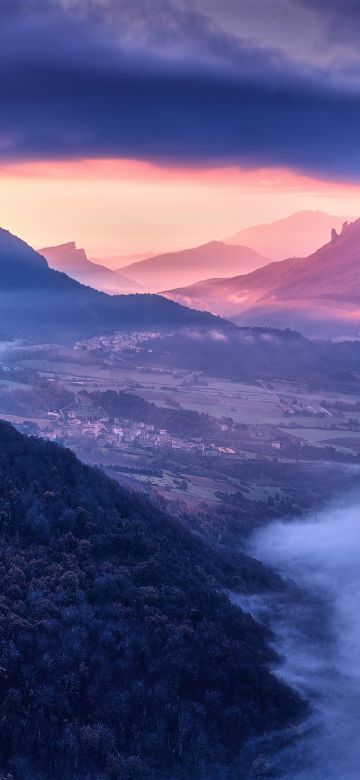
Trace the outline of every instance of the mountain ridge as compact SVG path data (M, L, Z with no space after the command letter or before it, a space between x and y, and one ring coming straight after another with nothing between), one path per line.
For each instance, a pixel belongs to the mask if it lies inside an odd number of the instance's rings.
M360 219L350 223L345 223L340 234L334 229L330 241L307 258L290 258L272 263L249 274L237 276L230 279L209 279L186 288L164 292L171 299L189 306L213 311L230 318L240 325L268 325L281 328L290 327L312 336L329 337L343 334L356 335L360 325L360 316L356 307L360 306L359 280L360 276Z
M332 228L339 230L348 217L335 216L319 210L315 211L304 209L269 223L264 223L243 229L225 240L228 244L244 243L273 260L282 260L293 256L306 257L315 252L317 248L325 243Z
M191 326L225 328L236 327L219 318L191 310L173 303L161 296L146 294L109 295L77 282L64 273L50 269L47 261L25 242L4 229L0 229L0 331L12 337L69 343L77 340L120 330L158 328L174 328Z
M171 281L175 278L196 281L202 278L203 273L214 269L221 272L223 276L231 276L243 268L251 270L267 263L269 260L246 246L231 246L220 241L211 241L196 247L167 253L151 257L124 267L119 270L145 286L162 290L167 286L166 281Z
M90 260L83 248L78 248L75 241L71 241L63 244L46 247L38 250L41 255L45 257L49 265L52 269L67 273L70 277L81 283L109 293L140 290L140 286L137 283L97 262Z

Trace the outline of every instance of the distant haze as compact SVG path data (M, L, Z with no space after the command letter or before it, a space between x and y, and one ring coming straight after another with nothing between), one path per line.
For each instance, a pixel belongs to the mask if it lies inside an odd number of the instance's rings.
M0 224L26 239L32 246L53 246L73 240L86 249L87 255L104 263L104 258L134 254L148 255L175 251L211 241L227 239L246 227L273 221L300 210L317 210L338 215L356 215L358 210L360 186L320 181L299 176L289 171L268 170L244 171L238 168L224 169L213 168L187 169L151 165L137 161L111 160L39 162L6 165L2 169L0 180Z
M265 265L269 261L251 248L244 246L230 246L221 242L213 241L201 246L156 256L119 268L120 273L134 280L145 289L158 292L175 284L181 285L196 282L209 275L230 277L240 273L245 273Z
M109 293L131 292L135 292L139 290L139 285L120 274L115 273L107 267L96 262L89 260L84 249L78 248L75 242L70 242L57 246L48 247L40 249L39 253L46 258L51 268L65 273L72 278L84 284Z
M305 257L312 253L321 246L328 242L332 228L339 230L347 218L345 217L333 216L320 211L300 211L271 223L259 225L241 230L226 240L229 244L245 244L270 258L279 260L291 257Z
M96 263L100 263L104 265L108 268L116 271L126 266L149 258L153 256L154 252L149 251L147 252L137 252L128 254L108 255L100 256L96 258L93 257L89 258L91 262Z
M78 249L73 241L41 250L53 268L64 271L77 280L103 290L112 292L140 290L154 292L191 285L209 278L227 278L245 274L267 265L269 260L308 255L319 247L328 242L332 229L341 230L345 217L334 216L318 211L300 211L271 223L251 227L237 233L224 242L214 240L202 245L160 254L138 252L130 254L108 255L100 259L92 258L90 262L84 250Z
M338 234L334 228L330 241L305 259L293 258L271 263L250 273L230 278L208 279L188 287L167 291L166 296L185 305L219 314L230 318L240 325L265 325L280 328L292 328L314 338L340 338L344 336L358 337L360 330L360 299L358 282L360 270L360 220L345 225Z

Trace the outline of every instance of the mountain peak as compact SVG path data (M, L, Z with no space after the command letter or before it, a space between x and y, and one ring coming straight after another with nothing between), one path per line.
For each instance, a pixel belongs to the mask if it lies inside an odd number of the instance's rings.
M42 248L39 251L46 259L51 267L66 272L68 267L87 265L89 261L83 248L78 248L75 241L72 241L61 244Z
M117 273L95 261L90 261L87 256L86 251L82 248L78 248L75 241L71 241L58 245L46 247L39 250L40 254L44 255L49 264L50 268L63 272L79 282L109 293L116 293L128 291L135 291L141 287L135 282L121 274Z
M352 222L346 221L342 224L341 230L338 232L336 228L332 228L331 233L331 242L335 242L340 239L342 239L347 242L349 240L353 241L356 240L360 242L360 218Z
M128 294L110 295L79 283L67 274L50 268L44 258L24 242L5 230L0 230L0 328L2 332L17 338L24 338L44 342L50 339L59 343L72 343L80 338L89 338L93 336L122 330L173 329L187 327L230 329L235 326L212 315L193 311L173 303L157 295ZM110 276L110 269L100 269L102 273L106 270ZM92 268L101 268L89 263Z
M332 230L341 231L343 225L348 219L344 216L334 216L321 211L301 210L270 223L256 225L242 230L226 240L228 244L243 244L272 259L279 260L286 259L290 257L306 257L312 254L321 246L329 242Z
M155 256L122 268L121 272L143 285L144 288L155 291L161 291L167 288L194 283L210 276L225 276L230 277L240 273L248 272L266 264L268 259L246 246L231 245L215 240L199 246Z
M57 250L63 252L69 251L70 252L77 251L77 246L75 241L69 241L58 245L44 248L44 251Z
M281 328L290 327L311 336L328 338L333 336L358 335L360 319L359 311L360 301L359 287L360 261L360 218L352 222L343 221L337 229L333 226L327 235L327 242L306 258L293 258L271 263L249 274L221 279L208 279L195 285L166 293L169 298L188 306L213 312L223 316L232 317L237 324L269 325Z

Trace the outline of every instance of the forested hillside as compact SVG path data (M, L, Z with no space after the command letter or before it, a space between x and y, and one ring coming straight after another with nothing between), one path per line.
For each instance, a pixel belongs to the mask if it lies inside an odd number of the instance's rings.
M185 528L95 470L82 465L71 452L35 439L26 439L5 423L0 424L0 766L4 776L18 780L132 779L217 777L216 766L232 764L247 739L289 723L303 711L300 702L268 672L267 664L271 658L265 633L252 619L231 605L222 588L251 588L251 576L263 578L265 573L241 558L225 561L217 552L192 536Z

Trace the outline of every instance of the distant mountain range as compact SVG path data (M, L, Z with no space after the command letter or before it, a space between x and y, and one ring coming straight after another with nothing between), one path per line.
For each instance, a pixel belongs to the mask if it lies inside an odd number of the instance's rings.
M45 258L30 247L23 241L5 230L0 229L0 333L7 336L65 343L116 330L189 327L215 327L220 330L232 328L231 324L211 315L193 311L185 308L156 295L109 295L82 285L63 273L50 269Z
M77 247L75 242L69 242L64 244L40 249L39 253L45 257L50 267L53 269L64 272L74 279L82 283L110 293L127 292L133 292L140 289L140 286L135 282L116 272L111 270L105 266L89 260L84 249Z
M260 224L240 231L226 240L226 243L245 245L249 247L271 259L281 260L291 257L304 257L316 251L317 248L325 244L332 228L339 230L347 218L332 215L319 211L303 210L269 224Z
M84 249L77 247L74 241L57 246L47 247L39 250L53 269L64 272L77 281L108 293L137 292L155 292L187 286L212 277L228 278L249 273L264 266L272 259L307 256L326 242L332 228L339 230L345 219L317 211L301 211L270 224L255 226L241 231L225 241L212 241L200 246L156 255L143 253L131 255L115 255L99 260L88 258Z
M190 284L210 275L233 276L240 273L246 273L267 263L268 259L246 246L230 246L221 242L213 241L198 247L156 256L131 264L119 269L120 273L134 280L148 290L153 291L159 291L171 286L181 286Z
M168 297L185 305L212 311L231 318L238 324L270 326L282 328L291 327L313 337L357 336L360 330L360 219L350 224L346 223L340 234L333 230L331 241L306 259L290 259L270 264L249 274L227 279L210 279L183 289L167 292Z
M148 288L157 287L161 280L181 274L186 277L216 268L221 268L221 278L211 278L191 285L167 290L164 297L150 294L112 295L84 286L66 274L50 269L45 257L5 230L0 230L0 331L3 335L65 342L122 329L141 328L214 327L222 329L231 327L230 323L212 315L233 319L234 324L295 329L311 337L326 338L346 336L357 337L360 331L360 299L359 282L360 260L360 220L344 226L340 233L333 227L331 241L305 259L294 258L266 264L266 258L243 246L237 247L215 242L191 250L155 257L127 266L126 270L138 279L127 284L143 284ZM84 278L91 272L94 285L118 279L115 272L90 262L85 252L72 243L42 250L54 264ZM234 269L248 264L257 270L224 278Z
M149 251L147 252L139 252L127 254L106 255L94 258L91 256L90 261L94 263L100 263L106 267L116 272L118 268L120 273L122 268L131 264L153 257L157 253Z

